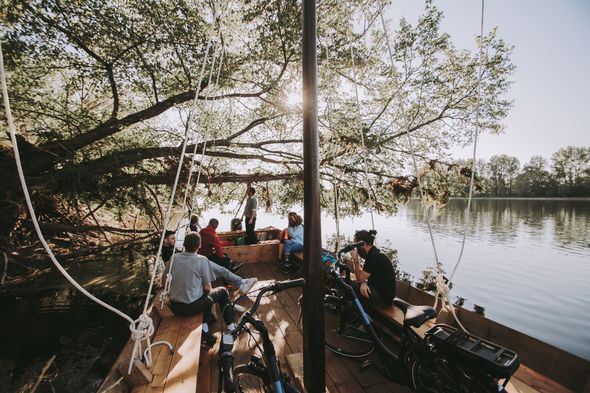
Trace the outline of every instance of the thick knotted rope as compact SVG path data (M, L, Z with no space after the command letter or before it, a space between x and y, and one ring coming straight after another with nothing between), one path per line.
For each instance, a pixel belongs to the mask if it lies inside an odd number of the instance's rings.
M128 374L131 374L131 372L135 359L141 359L142 355L142 342L146 340L146 345L148 352L145 361L147 366L151 367L151 346L150 344L151 338L155 331L152 319L145 312L138 317L139 318L130 324L129 328L131 332L131 337L134 341L134 345L131 358L128 369Z

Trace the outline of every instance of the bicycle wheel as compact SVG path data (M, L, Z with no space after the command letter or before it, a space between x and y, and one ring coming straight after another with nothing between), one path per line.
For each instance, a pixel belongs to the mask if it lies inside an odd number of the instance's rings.
M343 302L336 297L326 296L324 300L325 330L325 339L326 347L333 352L346 357L357 358L368 356L374 351L375 346L362 325L355 324L350 322L343 312Z
M272 393L272 390L268 383L265 382L266 378L261 372L248 363L234 367L234 379L238 387L238 391L242 393Z
M408 357L409 364L410 378L410 382L412 389L419 393L438 393L442 392L438 388L438 375L435 373L427 369L420 360L413 356Z
M265 382L265 376L261 375L261 371L249 364L246 364L235 367L234 371L235 381L238 387L238 391L241 393L260 393L258 392L270 393L274 392L269 383ZM301 393L296 388L287 382L283 380L283 386L285 393Z

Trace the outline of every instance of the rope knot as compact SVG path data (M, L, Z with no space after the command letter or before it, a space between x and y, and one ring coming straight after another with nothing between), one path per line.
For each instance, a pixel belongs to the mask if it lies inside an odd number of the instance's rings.
M437 293L441 294L444 298L450 292L450 290L448 286L442 273L439 273L436 278L436 283Z
M139 316L139 318L130 324L131 336L135 342L150 338L154 332L154 327L152 319L146 314L144 313Z

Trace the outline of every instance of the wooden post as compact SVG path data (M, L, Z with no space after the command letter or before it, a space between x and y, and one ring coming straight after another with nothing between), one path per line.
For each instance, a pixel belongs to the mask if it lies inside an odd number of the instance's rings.
M304 381L307 392L312 393L325 392L325 361L324 318L323 307L316 307L323 297L323 276L321 268L321 222L320 199L319 164L319 144L317 110L317 64L316 41L316 5L315 0L303 0L303 58L302 63L303 84L304 184L304 216L305 220L304 249L304 264L306 268L306 285L304 289L303 321L304 361Z

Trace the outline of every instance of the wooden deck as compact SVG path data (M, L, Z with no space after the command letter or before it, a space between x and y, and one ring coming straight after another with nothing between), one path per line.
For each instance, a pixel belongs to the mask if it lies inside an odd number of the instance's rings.
M259 317L265 322L274 344L284 372L289 372L285 357L290 354L303 352L303 343L302 336L296 325L299 312L297 301L301 293L301 289L293 289L264 298L258 312ZM361 373L358 369L361 363L359 360L346 359L326 351L326 385L330 393L367 392L391 392L408 393L412 391L406 387L393 383L371 368ZM201 352L197 392L216 392L218 380L217 359L218 343L212 349ZM246 264L239 272L244 277L257 277L259 281L255 288L264 286L278 280L283 280L295 278L281 273L276 263ZM234 349L234 357L235 365L248 362L252 351L248 349L248 338L244 333L236 342ZM255 298L256 292L248 297L242 296L238 303L249 308ZM220 342L221 321L219 317L217 323L211 328Z
M124 393L130 392L128 385L136 386L132 391L151 392L195 392L195 385L197 392L216 392L218 380L217 358L218 344L207 351L200 351L201 321L202 315L186 318L175 317L169 312L151 310L157 330L153 342L164 338L175 345L176 350L172 355L166 347L159 346L154 349L154 366L146 374L152 382L148 385L139 386L128 378L108 388L113 382L126 373L127 360L133 343L129 342L100 388L99 392ZM298 299L302 289L293 289L263 298L257 315L265 321L282 367L282 371L289 373L286 357L290 357L292 368L296 369L302 358L295 356L303 352L302 334L296 326L299 313ZM326 350L326 386L329 392L393 392L406 393L412 390L388 380L372 368L361 373L358 368L363 360L347 359ZM507 389L511 393L568 393L579 392L590 393L589 362L576 359L568 364L579 367L558 367L553 372L566 373L559 381L572 382L572 377L587 381L585 385L576 384L577 388L569 389L546 377L537 370L522 365L511 380ZM257 277L259 281L254 289L279 281L296 278L296 275L284 275L275 262L263 263L246 263L239 273L244 277ZM243 333L236 342L234 348L234 365L247 363L253 353L254 339ZM398 282L398 295L413 304L432 304L432 296ZM557 349L524 336L528 341L516 349L523 360L538 359L538 352L545 348L560 353ZM399 326L403 317L399 309L374 310L375 322L386 328L392 324ZM256 296L256 291L248 296L239 297L238 303L247 308L251 307ZM219 344L222 328L221 315L211 328ZM385 337L387 346L396 352L398 348L394 337ZM509 333L507 337L520 337L524 334L504 328ZM513 340L507 344L512 348L519 344ZM461 309L461 313L471 317L469 313ZM473 321L467 318L467 322L473 325ZM294 377L293 384L298 385ZM445 317L440 313L444 323Z

